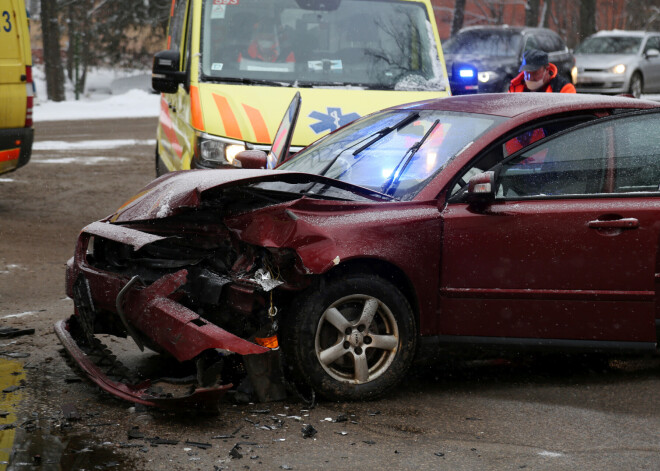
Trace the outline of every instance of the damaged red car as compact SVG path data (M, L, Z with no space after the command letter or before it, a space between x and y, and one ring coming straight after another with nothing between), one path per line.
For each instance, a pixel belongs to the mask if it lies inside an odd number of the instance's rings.
M455 97L400 106L369 115L325 137L278 165L276 169L196 170L169 174L154 181L109 217L83 228L67 270L67 294L74 300L75 314L55 325L59 338L84 372L103 389L134 402L156 405L214 400L249 377L260 401L281 398L285 385L330 399L351 400L376 397L401 381L416 355L451 347L546 348L564 351L656 352L659 322L660 158L660 110L657 103L618 97L551 94L489 94ZM132 338L139 348L147 347L197 369L179 396L162 387L167 379L149 380L130 373L99 341L98 333ZM266 155L250 152L238 158L253 166L266 166Z

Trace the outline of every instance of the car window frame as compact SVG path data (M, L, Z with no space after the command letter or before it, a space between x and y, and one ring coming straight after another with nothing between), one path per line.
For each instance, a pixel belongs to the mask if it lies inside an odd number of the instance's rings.
M568 128L539 140L511 155L507 157L489 170L493 170L495 175L495 189L499 187L500 178L499 174L503 165L517 158L524 153L532 151L536 148L552 140L559 139L565 135L593 125L599 125L611 121L653 114L658 114L660 117L660 108L650 108L652 109L634 110L627 112L612 113L608 116L591 120ZM554 199L582 199L605 198L633 198L642 196L647 197L660 197L660 184L656 191L640 192L612 192L577 194L543 195L539 195L516 197L495 197L495 202L500 203L514 201L529 201ZM607 168L605 172L615 170ZM464 193L463 189L458 193Z
M645 54L651 49L656 49L660 50L660 35L652 35L650 36L649 36L644 47L643 53ZM654 41L655 42L655 46L653 46Z
M463 179L465 175L475 168L478 163L490 154L505 145L505 143L527 132L532 131L540 127L554 125L567 121L579 121L561 130L546 136L508 155L502 157L502 159L489 168L482 170L484 172L497 168L508 161L515 158L522 153L527 151L547 141L553 137L594 121L598 121L606 117L597 117L594 113L585 112L578 115L564 116L557 116L552 119L543 119L534 121L518 127L508 132L485 148L455 175L450 181L447 187L449 191L447 203L464 203L467 189L467 180L458 190L454 191L455 186Z
M520 53L522 59L522 55L526 50L531 49L539 49L539 42L534 34L530 33L527 33L523 35L523 44L522 49ZM530 43L531 41L532 45L530 47Z

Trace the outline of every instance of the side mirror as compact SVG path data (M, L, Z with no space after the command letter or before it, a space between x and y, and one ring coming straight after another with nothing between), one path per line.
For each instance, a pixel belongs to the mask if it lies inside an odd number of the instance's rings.
M241 168L250 169L265 169L267 165L267 155L264 151L258 150L246 150L238 153L235 157L235 162L239 163Z
M492 171L488 171L476 175L468 180L467 199L468 204L475 206L488 206L495 198L495 173Z
M166 50L156 53L154 56L152 71L152 88L158 92L167 93L176 93L178 89L179 84L186 82L186 73L179 70L180 68L180 52L172 50Z
M660 56L660 51L657 49L654 48L647 50L645 54L647 59L654 58Z

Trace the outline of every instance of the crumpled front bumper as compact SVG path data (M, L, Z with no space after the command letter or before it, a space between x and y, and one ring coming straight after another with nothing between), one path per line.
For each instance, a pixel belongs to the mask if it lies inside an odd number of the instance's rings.
M169 404L194 403L216 400L234 385L228 384L207 388L199 388L180 397L166 397L150 392L151 381L144 381L136 385L114 380L105 370L105 366L95 363L87 352L93 348L95 317L99 315L117 315L140 348L140 338L146 337L181 362L193 359L207 350L213 350L221 354L253 355L266 353L271 350L241 338L209 322L177 301L177 290L187 282L187 273L185 269L165 275L148 286L133 282L124 276L97 269L86 263L86 249L91 235L99 235L117 240L145 240L141 232L109 224L95 223L82 230L75 255L67 265L67 293L73 298L76 312L72 319L56 323L55 330L62 344L84 373L101 388L117 397L142 404L165 407ZM73 318L80 328L71 329Z
M153 382L149 380L142 381L138 384L132 385L114 379L92 360L93 355L89 355L83 351L69 331L69 324L67 320L62 320L55 324L55 332L71 358L75 361L82 372L94 383L107 392L121 399L140 404L165 408L174 408L184 406L192 406L209 403L219 400L227 391L233 387L231 383L209 388L198 388L188 394L176 397L167 395L162 395L152 391Z

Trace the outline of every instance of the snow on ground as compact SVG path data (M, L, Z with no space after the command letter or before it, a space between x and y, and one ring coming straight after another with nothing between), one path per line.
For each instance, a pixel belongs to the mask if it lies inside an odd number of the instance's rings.
M151 71L133 70L93 69L89 71L85 91L76 101L72 83L68 81L65 86L66 100L62 102L54 102L47 100L45 77L43 67L36 66L33 70L36 92L34 111L34 122L61 120L78 120L139 117L158 117L160 95L151 92Z

